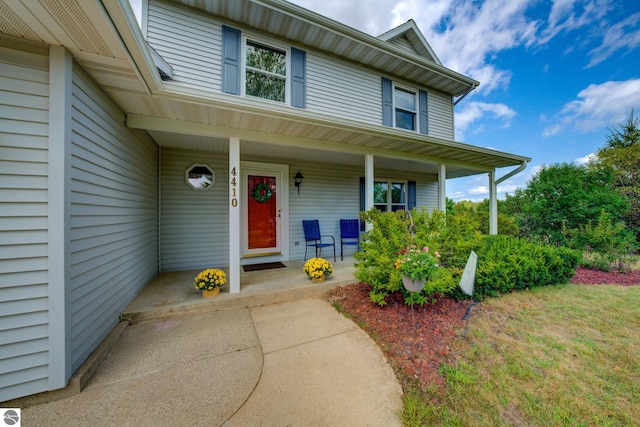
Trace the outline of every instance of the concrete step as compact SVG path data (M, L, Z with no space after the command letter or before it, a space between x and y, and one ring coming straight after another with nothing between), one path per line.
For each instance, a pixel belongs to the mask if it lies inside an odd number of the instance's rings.
M224 287L219 295L211 298L203 298L198 290L190 288L186 291L184 286L176 286L175 284L184 283L186 278L192 281L193 272L186 272L184 278L175 277L175 273L169 273L174 277L160 277L150 284L122 314L122 319L132 324L166 317L203 312L261 306L319 296L338 286L345 286L358 283L357 279L343 275L328 278L324 283L313 283L308 280L289 283L286 277L281 277L277 286L272 284L266 279L258 285L242 289L239 294L231 294ZM174 286L162 286L162 282L174 282Z

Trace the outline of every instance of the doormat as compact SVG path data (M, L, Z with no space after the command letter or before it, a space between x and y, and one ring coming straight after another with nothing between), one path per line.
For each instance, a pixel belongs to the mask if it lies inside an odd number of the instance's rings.
M265 263L249 265L244 265L243 268L244 272L248 272L265 270L272 269L282 268L286 268L286 266L281 262L272 262L270 263Z

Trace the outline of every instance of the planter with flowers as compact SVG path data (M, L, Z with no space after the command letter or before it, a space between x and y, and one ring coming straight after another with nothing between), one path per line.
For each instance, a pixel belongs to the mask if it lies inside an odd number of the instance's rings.
M203 297L207 298L218 295L220 291L220 287L226 283L226 274L221 269L206 269L199 273L194 280L195 288L201 290Z
M395 268L401 271L404 288L409 291L414 292L419 292L423 290L425 282L435 277L440 264L440 254L437 252L430 252L426 246L421 249L413 245L399 252L399 257L395 263Z
M310 277L313 282L322 282L334 271L331 262L328 261L322 258L316 257L308 260L304 265L304 270L306 274Z

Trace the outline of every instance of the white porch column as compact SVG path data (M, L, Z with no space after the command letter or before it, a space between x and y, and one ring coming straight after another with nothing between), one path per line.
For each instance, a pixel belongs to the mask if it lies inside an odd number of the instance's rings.
M497 194L497 186L495 177L496 173L494 169L493 171L489 172L489 234L492 235L498 234L498 223Z
M365 157L365 210L368 211L374 207L374 193L373 189L374 185L374 156L371 154L367 154ZM366 223L367 230L370 230L372 224Z
M446 164L439 164L438 167L438 209L444 213L446 213Z
M48 285L49 377L48 389L52 390L65 387L72 374L71 339L71 322L69 290L67 285L70 281L69 238L71 146L72 88L73 60L71 54L64 47L52 45L50 49L49 97L48 186L48 265L49 281Z
M229 180L229 270L228 281L230 288L230 293L240 293L240 264L241 250L240 246L241 238L241 224L240 169L240 139L233 137L229 139L229 169L230 173Z

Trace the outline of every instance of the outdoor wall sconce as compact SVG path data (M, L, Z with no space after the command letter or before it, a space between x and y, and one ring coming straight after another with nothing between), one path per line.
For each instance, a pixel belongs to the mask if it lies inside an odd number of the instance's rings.
M301 186L302 181L304 178L300 172L299 170L294 177L294 183L295 187L297 187L298 193L299 195L300 184Z

